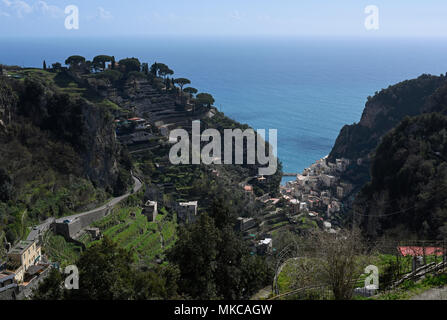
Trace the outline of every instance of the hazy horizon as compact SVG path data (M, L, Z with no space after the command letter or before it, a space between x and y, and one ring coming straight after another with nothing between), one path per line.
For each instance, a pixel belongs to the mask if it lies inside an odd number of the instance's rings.
M0 0L0 31L0 36L7 36L14 29L14 36L97 36L150 35L225 36L334 36L393 37L446 37L447 21L445 17L447 10L447 2L439 0L430 0L423 3L410 3L404 0L396 0L392 2L384 0L377 0L372 3L368 1L349 0L337 1L322 0L315 2L284 0L277 2L265 0L243 2L232 0L223 2L199 0L188 2L177 0L165 2L134 0L130 6L116 0L99 0L95 1L77 0ZM67 30L64 26L65 16L65 6L74 5L79 8L79 30ZM367 31L364 24L367 15L364 9L370 5L375 5L379 10L380 29Z

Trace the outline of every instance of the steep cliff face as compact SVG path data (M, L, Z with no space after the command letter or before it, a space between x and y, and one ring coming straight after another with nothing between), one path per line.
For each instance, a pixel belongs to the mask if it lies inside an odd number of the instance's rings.
M19 93L19 101L17 105L17 114L23 116L40 129L50 132L52 137L60 142L70 144L79 156L82 164L82 175L92 181L94 185L106 189L112 189L117 178L118 168L117 161L120 149L115 138L112 117L104 107L84 99L71 97L67 94L59 93L38 81L25 79L23 86L16 83L16 89Z
M418 78L402 82L381 91L373 97L368 98L363 114L359 123L345 126L341 131L330 154L330 159L343 158L355 159L365 157L377 147L380 139L383 135L394 127L406 116L412 116L420 114L425 110L425 106L429 98L441 85L445 84L446 76L439 76L423 75Z
M81 152L83 163L84 172L97 186L113 188L117 178L119 168L118 164L120 148L115 138L113 123L111 118L107 111L90 103L84 101L81 108L82 112L83 126L84 145Z
M381 91L373 97L369 97L359 123L344 126L340 133L329 156L329 160L334 161L338 158L347 158L353 160L351 165L345 173L343 178L357 186L361 186L369 180L369 174L370 160L382 137L399 123L405 116L414 116L431 110L433 106L428 106L430 99L437 89L446 84L446 77L442 75L440 76L423 75L418 78L402 82Z
M27 231L26 226L52 216L57 217L76 212L96 205L105 201L111 194L120 195L126 191L131 182L129 163L123 160L122 150L115 138L113 120L106 107L95 98L89 99L76 95L64 93L51 82L31 77L22 80L0 79L0 92L14 93L15 100L13 104L9 98L0 101L2 105L7 105L11 113L11 120L3 118L6 124L0 129L0 191L4 190L0 199L0 231L4 228L9 241L23 237Z

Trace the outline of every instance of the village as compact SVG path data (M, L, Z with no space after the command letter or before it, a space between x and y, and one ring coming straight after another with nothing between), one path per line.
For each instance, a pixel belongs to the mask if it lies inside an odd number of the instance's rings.
M281 186L280 190L282 196L287 202L291 210L291 219L297 220L304 215L323 222L324 228L333 233L336 232L336 227L343 209L343 201L353 191L353 186L340 180L340 175L346 170L350 163L349 159L337 159L335 163L328 162L326 157L317 161L308 168L303 171L302 174L298 174L296 180L287 182L285 186Z

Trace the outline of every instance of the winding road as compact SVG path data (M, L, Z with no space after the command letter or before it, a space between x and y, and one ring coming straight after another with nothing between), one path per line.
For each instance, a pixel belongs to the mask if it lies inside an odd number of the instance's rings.
M134 180L134 184L132 192L129 192L121 196L113 198L106 203L102 206L89 211L84 212L73 215L60 218L59 219L51 218L48 219L40 225L34 226L27 238L27 240L32 241L36 240L40 234L44 233L45 231L49 229L50 225L54 222L60 223L66 220L73 220L82 216L85 215L108 208L112 208L122 201L128 198L132 194L138 192L142 187L142 182L136 177L132 173L132 177Z

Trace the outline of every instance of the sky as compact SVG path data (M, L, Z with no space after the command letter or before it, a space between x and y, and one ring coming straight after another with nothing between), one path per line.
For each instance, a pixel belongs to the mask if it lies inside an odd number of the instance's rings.
M447 35L447 1L443 0L319 0L173 0L166 1L140 0L0 0L0 37L11 37L23 36L27 37L56 36L72 37L81 36L170 35L214 36L264 36L350 36L409 37L443 37ZM79 29L66 30L65 23L67 15L64 11L69 4L79 7ZM368 15L364 9L369 5L375 5L379 10L379 30L369 30L365 29L365 20Z

